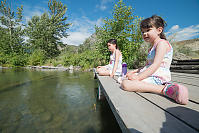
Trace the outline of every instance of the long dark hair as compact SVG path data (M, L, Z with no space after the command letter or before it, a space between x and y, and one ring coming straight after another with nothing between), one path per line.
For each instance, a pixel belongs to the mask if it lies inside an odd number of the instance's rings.
M153 16L145 19L141 21L140 28L141 29L146 29L154 27L157 28L162 27L163 29L163 30L160 34L160 38L163 39L167 40L165 35L163 31L164 31L164 26L165 28L167 24L166 23L160 16L154 15Z
M118 49L117 40L115 39L110 39L107 41L107 45L108 43L112 44L115 44L116 45L116 49Z

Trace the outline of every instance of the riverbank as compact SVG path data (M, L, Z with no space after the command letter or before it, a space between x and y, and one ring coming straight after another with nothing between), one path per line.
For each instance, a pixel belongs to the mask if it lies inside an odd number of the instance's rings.
M43 71L47 70L51 70L66 71L74 71L72 70L77 71L84 71L84 72L88 71L92 71L94 69L92 68L83 70L80 66L72 66L72 65L68 67L60 66L55 66L57 67L53 66L33 66L19 67L16 68L22 68L35 70L39 70ZM0 66L0 69L4 69L15 68L17 67L6 67Z

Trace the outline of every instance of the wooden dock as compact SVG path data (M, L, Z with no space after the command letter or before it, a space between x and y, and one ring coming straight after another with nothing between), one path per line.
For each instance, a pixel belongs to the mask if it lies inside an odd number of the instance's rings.
M183 84L188 87L189 91L189 101L188 105L180 105L176 103L172 100L160 95L149 93L144 93L128 92L121 89L119 84L114 79L107 76L100 76L95 73L96 78L98 79L99 85L101 90L105 96L118 123L123 133L183 133L199 133L199 74L194 74L176 73L172 72L172 80L179 83Z

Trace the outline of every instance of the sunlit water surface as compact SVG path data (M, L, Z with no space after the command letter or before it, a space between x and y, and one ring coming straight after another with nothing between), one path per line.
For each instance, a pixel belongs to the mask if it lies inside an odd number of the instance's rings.
M0 132L11 133L72 133L122 133L115 119L109 106L105 100L99 101L97 99L97 81L93 79L93 72L77 72L55 71L38 71L23 69L0 69Z

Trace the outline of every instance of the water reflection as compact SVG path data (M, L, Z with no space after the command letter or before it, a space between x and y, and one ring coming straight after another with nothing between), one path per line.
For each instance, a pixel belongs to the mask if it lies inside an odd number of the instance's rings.
M8 69L3 72L4 73L0 72L0 84L3 88L0 88L0 132L6 132L10 133L15 132L19 133L23 132L34 133L42 132L71 133L107 133L112 132L117 133L121 132L115 119L106 101L97 101L96 99L97 83L94 81L92 72L86 72L82 73L74 72L73 73L56 71L39 71L21 70L13 71Z

